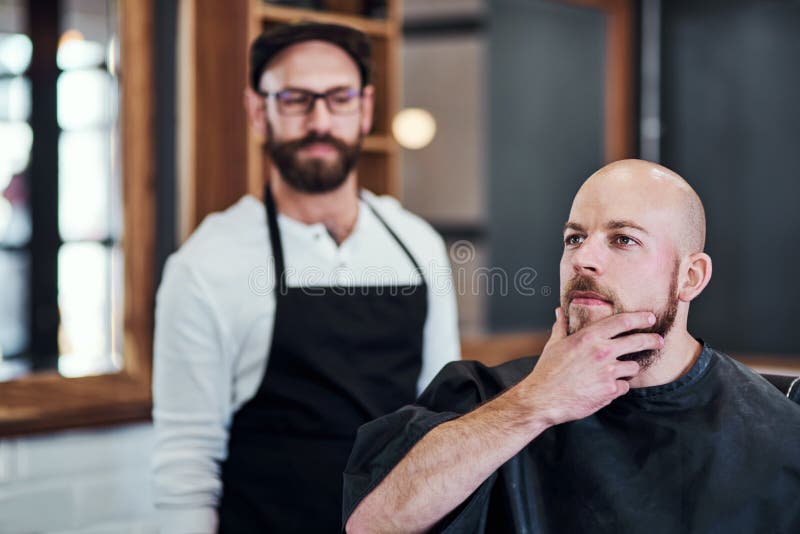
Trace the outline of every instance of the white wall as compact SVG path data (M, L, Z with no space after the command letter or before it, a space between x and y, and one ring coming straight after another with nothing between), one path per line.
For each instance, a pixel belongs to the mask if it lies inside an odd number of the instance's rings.
M430 145L420 150L402 150L402 163L404 204L419 215L435 222L482 224L486 218L486 71L485 65L486 41L482 34L439 37L423 37L407 38L403 44L403 107L421 107L431 112L437 123L436 135Z
M11 534L45 533L52 534L157 534L150 478L150 459L154 441L152 424L144 423L98 430L73 430L31 437L0 439L0 533Z
M432 112L437 124L436 135L430 145L420 150L402 150L403 201L406 208L436 224L453 227L485 227L487 219L487 66L486 62L487 42L485 31L466 31L453 33L407 36L403 41L401 58L403 70L402 107L420 107ZM488 256L487 243L485 237L471 238L468 242L454 234L447 237L457 294L460 333L465 336L485 334L487 322L487 301L485 291L475 285L481 271L485 269ZM483 0L407 1L403 3L406 21L445 23L471 17L479 19L485 6Z

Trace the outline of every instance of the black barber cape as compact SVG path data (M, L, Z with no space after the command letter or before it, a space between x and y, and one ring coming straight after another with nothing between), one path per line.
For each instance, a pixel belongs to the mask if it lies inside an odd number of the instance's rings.
M798 534L800 525L800 406L788 400L771 384L727 356L706 346L690 371L673 383L632 390L592 416L548 429L491 475L470 497L436 526L435 531L454 532L596 533L719 533ZM453 362L443 369L416 403L361 427L345 473L344 521L364 498L423 436L435 426L467 412L520 381L536 365L537 358L522 358L491 369L472 361Z

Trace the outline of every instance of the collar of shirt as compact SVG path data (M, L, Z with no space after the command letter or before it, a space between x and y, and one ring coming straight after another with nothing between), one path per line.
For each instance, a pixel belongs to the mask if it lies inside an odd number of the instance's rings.
M374 215L361 199L358 205L358 212L355 224L347 238L339 246L322 223L307 224L282 214L278 214L278 222L285 248L293 241L300 241L306 246L315 249L316 253L333 260L345 261L352 253L352 249L359 239L359 235L364 233L365 218L374 219ZM369 220L368 224L380 224L378 220Z
M287 271L287 283L291 286L336 285L383 285L397 283L419 283L419 278L412 263L363 199L359 201L357 220L352 231L345 241L338 246L322 223L306 224L279 213L278 220L284 251L284 259Z

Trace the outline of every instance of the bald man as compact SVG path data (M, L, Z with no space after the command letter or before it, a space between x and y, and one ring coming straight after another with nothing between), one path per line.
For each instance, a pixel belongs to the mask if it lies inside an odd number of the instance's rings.
M590 177L577 193L564 229L564 250L560 265L561 299L551 337L539 358L524 358L490 369L474 361L448 364L415 404L361 427L345 476L344 516L348 532L420 532L430 530L453 532L616 533L800 532L800 510L795 503L800 490L800 408L759 376L691 335L686 328L690 304L708 284L712 269L711 258L704 253L705 219L701 201L685 180L662 165L628 159L608 165Z

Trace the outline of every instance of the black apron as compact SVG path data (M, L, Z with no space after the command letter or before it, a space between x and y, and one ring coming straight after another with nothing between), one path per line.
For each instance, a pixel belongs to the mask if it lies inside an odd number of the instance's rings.
M427 288L420 267L404 245L375 210L368 205L387 231L386 247L401 246L422 278L419 285L332 287L288 287L274 201L268 186L265 191L265 206L277 277L274 329L265 375L254 397L237 410L230 431L227 458L222 465L223 493L219 510L219 532L229 534L287 532L339 532L341 528L342 475L359 426L414 401L422 362L423 329L427 313Z

